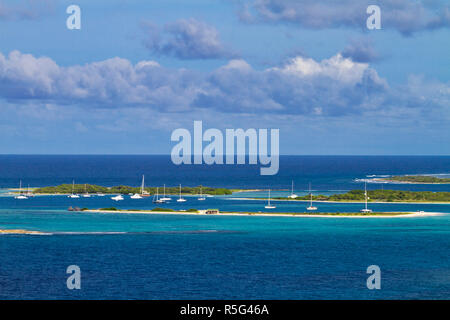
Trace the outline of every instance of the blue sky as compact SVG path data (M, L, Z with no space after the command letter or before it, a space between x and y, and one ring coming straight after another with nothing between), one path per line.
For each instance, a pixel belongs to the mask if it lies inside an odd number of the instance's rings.
M450 130L450 8L447 1L434 0L324 1L263 0L119 1L68 1L34 0L0 1L0 153L63 153L152 154L171 153L170 133L177 128L192 128L194 120L203 120L204 128L280 128L280 153L287 154L450 154ZM382 16L382 30L366 30L367 4L379 4ZM72 3L81 7L81 30L68 30L66 9Z

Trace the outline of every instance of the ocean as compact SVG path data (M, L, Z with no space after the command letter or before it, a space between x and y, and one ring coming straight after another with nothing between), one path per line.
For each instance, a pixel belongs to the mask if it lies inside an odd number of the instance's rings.
M0 299L450 299L450 204L369 204L374 211L418 211L443 212L440 216L393 218L378 218L222 216L162 215L68 212L68 206L95 208L115 206L130 209L148 209L156 207L150 199L132 200L128 198L117 203L106 197L71 199L64 196L39 196L22 201L3 195L0 199L0 229L22 229L42 231L47 235L0 235ZM426 174L445 176L450 175L450 157L384 156L281 156L279 174L275 176L259 176L259 165L211 166L204 165L176 166L171 164L169 156L37 156L1 155L0 160L0 189L17 188L21 179L24 186L35 187L75 182L111 186L120 184L138 186L144 173L147 186L195 186L199 185L243 189L273 189L273 196L288 194L293 179L297 194L306 194L310 182L315 193L329 194L364 188L362 181L387 175ZM217 208L223 211L266 211L262 200L238 200L244 196L266 197L266 190L252 193L208 198L201 205L195 197L186 197L187 202L157 205L175 209ZM450 191L450 185L400 184L367 183L368 189L380 189ZM81 290L69 290L66 285L66 267L77 264L81 270ZM319 203L319 211L328 212L358 211L362 205L357 203ZM377 264L381 270L381 290L368 290L366 268ZM275 202L277 212L304 212L308 203Z

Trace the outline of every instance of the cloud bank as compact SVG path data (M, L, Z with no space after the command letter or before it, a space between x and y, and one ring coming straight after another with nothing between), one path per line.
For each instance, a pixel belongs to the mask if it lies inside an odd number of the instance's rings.
M311 0L254 0L250 2L240 1L240 9L239 15L242 20L248 22L289 23L312 29L319 29L343 27L365 29L367 16L366 10L369 5L375 4L381 7L382 29L393 29L407 36L416 32L450 27L450 6L447 0L419 0L415 1L407 0L356 0L325 0L321 1Z
M356 62L339 54L321 61L302 57L295 57L282 66L256 70L243 60L231 60L225 65L207 73L184 69L168 69L153 61L142 61L136 64L119 57L89 64L63 67L46 57L36 57L13 50L8 56L0 55L0 97L12 104L49 103L62 106L74 105L94 109L119 109L129 107L138 107L165 113L178 112L190 113L201 110L233 114L267 114L336 117L367 114L383 116L404 109L419 109L432 115L434 111L447 113L450 94L450 84L437 82L428 82L420 78L394 89L367 63Z

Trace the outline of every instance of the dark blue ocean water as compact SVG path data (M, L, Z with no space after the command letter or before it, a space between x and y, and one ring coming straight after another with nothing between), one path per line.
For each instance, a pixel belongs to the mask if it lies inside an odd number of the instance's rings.
M423 174L450 174L450 156L307 156L281 156L279 172L274 176L260 176L260 165L185 165L177 166L172 163L169 155L151 156L110 156L80 155L76 156L64 155L59 156L31 155L26 156L0 155L0 188L17 187L21 178L25 187L29 184L33 187L69 183L74 179L78 183L98 184L111 186L121 184L139 186L142 174L146 175L147 186L177 185L181 183L186 186L204 185L213 187L290 189L293 179L297 190L306 190L310 181L314 190L348 190L362 187L354 180L386 175ZM415 190L450 190L450 185L389 185L389 188ZM367 188L381 188L380 184L369 184Z
M65 210L69 206L92 207L153 208L150 199L134 200L128 199L117 203L106 197L71 199L64 196L43 196L21 201L1 195L0 200L0 229L25 229L43 231L49 235L0 235L0 299L298 299L450 299L450 204L370 204L375 211L423 211L448 213L440 216L397 218L325 218L226 216L212 216L72 213ZM314 189L323 193L360 188L362 184L354 181L374 175L403 174L448 174L450 170L450 157L282 157L279 175L272 177L261 177L257 166L193 166L177 167L170 164L168 156L0 156L0 187L17 187L19 178L26 185L37 186L71 182L113 185L120 184L139 185L141 175L145 173L147 185L202 185L242 188L261 188L288 189L293 178L300 193L312 182ZM194 197L187 197L187 203L172 203L164 206L176 209L199 208L218 208L231 211L265 211L263 200L234 200L235 196L209 198L202 204ZM78 265L82 273L81 290L68 290L66 286L66 267L73 264ZM382 273L381 290L368 290L366 286L366 267L378 264ZM390 185L383 188L419 190L450 190L450 185ZM319 204L320 211L352 211L361 209L361 204ZM275 202L278 212L305 211L306 203ZM368 188L380 188L380 184L369 184Z

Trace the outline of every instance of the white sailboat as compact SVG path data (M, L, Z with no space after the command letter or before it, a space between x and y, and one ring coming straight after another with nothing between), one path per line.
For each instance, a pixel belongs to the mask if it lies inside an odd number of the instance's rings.
M156 203L164 203L165 201L159 198L159 189L157 186L156 190L156 194L154 195L153 202Z
M306 210L312 211L317 210L317 207L313 206L312 196L311 187L311 183L309 183L309 187L310 199L310 206L306 208L308 209Z
M181 185L180 183L179 190L179 199L177 199L177 202L186 202L186 199L182 198L181 193Z
M145 190L145 182L144 178L145 178L143 174L142 178L141 191L141 197L149 197L150 195L150 193Z
M200 186L200 195L198 199L198 200L203 201L207 199L202 195L202 186Z
M360 212L365 213L371 213L374 212L370 209L368 209L368 201L367 186L367 182L365 182L365 208L361 210L360 211Z
M115 201L120 201L124 200L124 197L123 196L119 194L119 195L112 197L110 198Z
M169 197L166 197L166 186L164 183L163 190L163 197L160 199L164 201L168 201L173 200Z
M140 194L137 193L131 196L130 198L133 199L142 199L142 198L141 194L142 196L144 189L144 176L143 176L140 190Z
M73 179L72 187L72 191L71 195L67 196L70 198L79 198L81 197L77 194L74 194L74 181Z
M294 199L298 197L298 195L294 193L294 183L292 179L291 188L291 194L287 197L293 199Z
M91 196L87 191L87 184L85 184L85 193L81 196L85 198L90 198Z
M27 190L27 191L25 195L28 197L34 197L34 194L30 191L30 187L28 183Z
M270 194L271 190L269 188L268 203L265 207L267 209L274 209L277 207L272 205L270 203Z
M20 179L19 194L20 195L13 197L16 199L25 200L23 199L28 199L28 197L23 194L22 193L22 182Z

